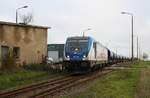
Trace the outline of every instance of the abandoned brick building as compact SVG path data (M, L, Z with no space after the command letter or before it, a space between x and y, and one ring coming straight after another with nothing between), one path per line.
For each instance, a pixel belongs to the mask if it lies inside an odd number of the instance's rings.
M28 25L19 24L7 22L1 22L0 20L0 66L1 66L3 61L10 52L11 50L13 56L16 60L19 65L27 64L40 63L42 62L43 57L46 57L47 55L47 32L49 27L42 26Z

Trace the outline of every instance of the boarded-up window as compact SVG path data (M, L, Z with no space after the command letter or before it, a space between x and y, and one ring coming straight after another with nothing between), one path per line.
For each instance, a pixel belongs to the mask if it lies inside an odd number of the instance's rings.
M18 47L14 47L13 50L13 57L15 58L19 58L20 56L20 48Z
M2 60L6 60L8 58L9 54L9 47L7 46L1 46L2 59Z

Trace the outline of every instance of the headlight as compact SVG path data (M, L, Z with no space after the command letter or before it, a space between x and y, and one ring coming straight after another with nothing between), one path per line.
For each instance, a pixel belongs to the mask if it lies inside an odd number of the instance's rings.
M66 57L66 60L70 60L70 56L68 54Z
M82 60L86 60L86 56L84 54Z
M85 54L83 57L84 58L86 58Z

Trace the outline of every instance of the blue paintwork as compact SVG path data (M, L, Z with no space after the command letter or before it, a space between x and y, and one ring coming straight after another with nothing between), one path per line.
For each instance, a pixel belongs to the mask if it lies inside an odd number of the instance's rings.
M70 50L66 44L65 49L65 54L66 58L68 55L70 57L70 61L82 61L84 55L86 55L86 57L89 52L91 48L92 44L94 41L94 39L90 37L88 37L88 42L87 47L83 49L82 47L82 50L79 52L70 51ZM73 36L72 38L74 38ZM67 42L66 41L66 43L67 43Z

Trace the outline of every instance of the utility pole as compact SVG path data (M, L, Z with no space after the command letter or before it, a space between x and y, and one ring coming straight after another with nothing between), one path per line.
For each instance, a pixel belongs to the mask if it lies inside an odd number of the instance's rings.
M117 46L116 49L116 54L118 54L117 51Z
M133 39L134 41L133 36L133 31L134 33L133 28L133 14L131 15L132 17L132 62L134 59L134 44Z
M138 47L139 49L138 40L138 35L137 38L137 60L139 56L139 50Z

